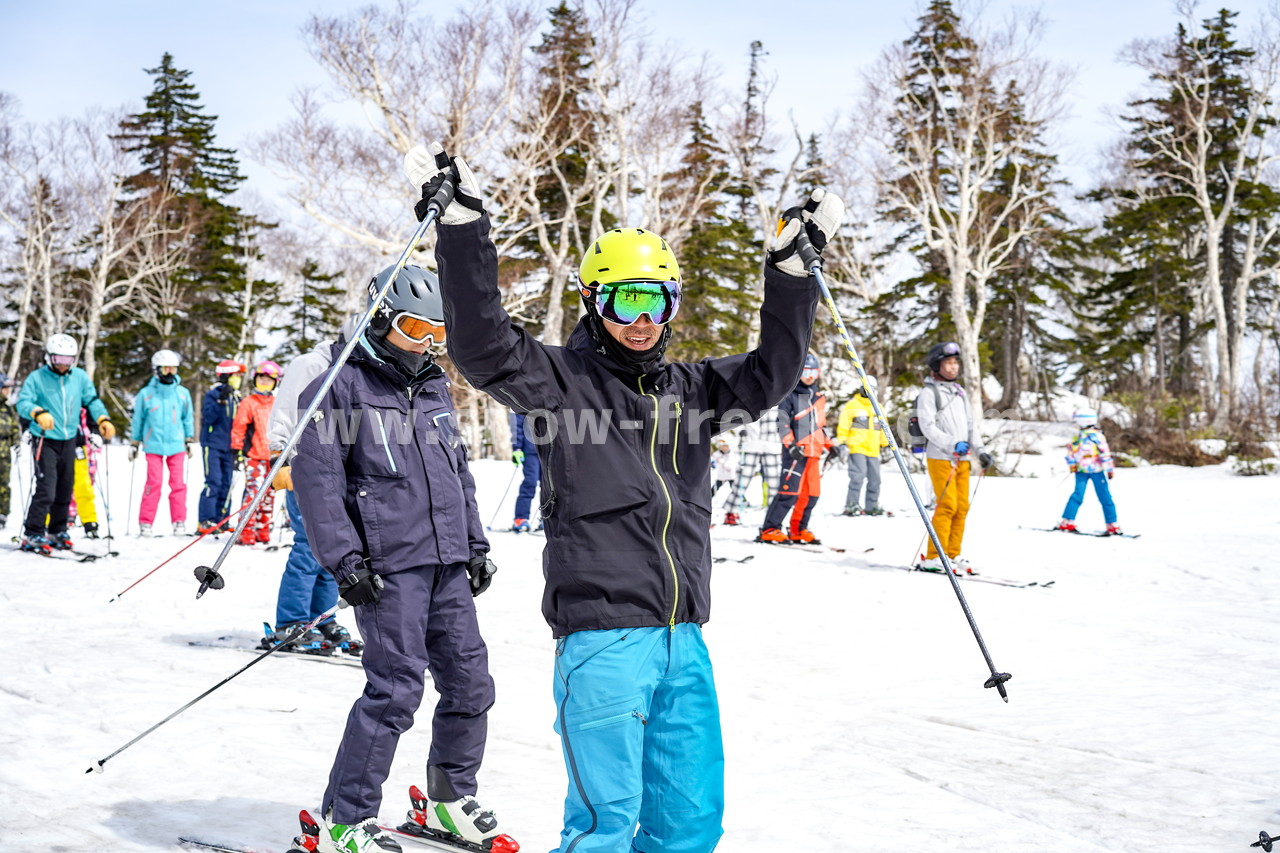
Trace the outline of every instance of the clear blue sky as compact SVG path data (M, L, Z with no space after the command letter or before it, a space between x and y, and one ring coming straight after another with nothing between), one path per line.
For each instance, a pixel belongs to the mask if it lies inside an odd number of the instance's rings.
M139 108L152 82L142 69L156 66L163 52L172 52L179 67L189 69L210 113L218 116L219 142L238 148L252 135L271 129L289 112L289 95L300 86L326 83L322 74L303 48L298 31L310 13L339 14L363 5L351 0L223 0L184 4L169 0L44 0L0 0L0 89L18 96L24 118L39 121L82 113L91 106ZM760 38L769 54L766 69L780 78L771 107L780 116L793 109L804 131L821 129L821 117L857 97L861 73L884 46L909 36L919 7L909 0L811 0L805 3L779 3L775 0L639 0L653 34L685 44L691 54L705 50L725 71L725 82L738 89L744 82L748 43ZM1117 52L1133 38L1166 36L1174 30L1173 0L1049 0L1039 6L1050 22L1041 55L1078 68L1070 99L1073 116L1063 131L1063 159L1070 172L1078 171L1113 134L1102 108L1121 105L1142 80L1137 72L1115 61ZM1257 19L1262 0L1226 4L1242 11L1243 26ZM999 15L1030 4L989 0L987 14ZM421 4L445 18L456 0ZM263 179L263 171L248 161L244 165L252 180ZM1206 4L1198 17L1208 17L1221 2Z

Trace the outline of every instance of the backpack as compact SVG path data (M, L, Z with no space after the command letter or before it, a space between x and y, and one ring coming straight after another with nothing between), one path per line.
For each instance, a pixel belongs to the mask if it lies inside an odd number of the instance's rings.
M919 424L918 408L920 396L918 394L913 404L912 414L908 422L908 439L907 443L912 453L919 454L925 451L927 444L927 440ZM935 410L941 410L940 393L936 385L930 385L935 398Z

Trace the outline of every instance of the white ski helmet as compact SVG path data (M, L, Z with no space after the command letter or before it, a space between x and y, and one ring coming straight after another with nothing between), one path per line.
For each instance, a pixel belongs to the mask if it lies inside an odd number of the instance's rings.
M70 356L74 357L78 355L79 348L77 342L70 335L64 334L56 334L47 339L45 346L45 355Z
M875 376L868 374L866 376L866 387L860 385L856 392L865 396L868 388L872 394L878 393L878 381Z
M1098 422L1098 415L1093 409L1080 409L1074 415L1074 420L1078 428L1082 429L1090 427L1096 426Z
M153 354L151 361L151 365L153 369L157 369L165 367L179 367L181 363L181 357L175 352L168 349L161 349Z

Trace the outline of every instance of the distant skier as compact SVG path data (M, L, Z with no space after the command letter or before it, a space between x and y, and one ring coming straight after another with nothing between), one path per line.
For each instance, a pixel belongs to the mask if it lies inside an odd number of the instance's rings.
M253 372L251 393L242 399L236 410L231 433L231 448L239 453L245 474L245 484L242 501L242 510L249 506L260 489L268 490L253 515L249 518L242 529L238 544L248 546L257 543L269 543L274 509L274 496L266 477L272 465L268 437L268 423L275 390L284 372L276 362L268 360L258 363Z
M511 418L512 434L512 462L523 469L523 477L516 501L512 529L516 532L529 532L531 528L531 516L532 502L539 486L540 474L540 463L537 446L525 429L525 414L513 413ZM540 531L543 526L539 517L537 526Z
M881 481L880 448L887 446L888 442L865 388L860 385L854 395L841 409L837 430L837 439L841 457L846 459L849 484L843 515L849 516L866 515L877 516L885 513L879 504ZM873 394L877 391L877 379L867 375L867 382ZM864 481L866 485L865 502L861 499Z
M954 569L963 573L971 569L970 561L960 554L969 506L970 458L975 455L983 468L989 467L994 459L982 447L980 433L963 388L957 381L961 371L959 346L953 342L935 344L927 353L926 362L930 372L915 402L919 425L927 442L925 452L929 475L937 499L932 524ZM932 571L942 571L944 566L930 538L926 554L917 567Z
M103 442L86 408L82 407L80 414L80 428L76 440L74 471L75 483L73 490L73 501L68 515L77 519L82 527L86 538L99 539L99 528L96 508L95 486L98 461L103 451Z
M763 413L758 420L748 424L741 429L740 455L736 478L726 505L725 526L736 526L741 523L739 511L746 506L745 494L755 476L760 473L762 480L762 505L767 507L779 481L783 448L779 442L778 411L775 406Z
M1090 481L1103 509L1107 535L1121 535L1122 531L1117 522L1117 514L1108 483L1114 477L1115 465L1106 438L1098 426L1098 418L1095 411L1086 409L1075 413L1074 418L1078 433L1069 444L1065 458L1069 465L1069 469L1075 476L1075 486L1064 510L1063 517L1057 526L1058 531L1078 532L1075 520Z
M114 438L116 430L85 371L74 365L79 353L79 345L70 335L54 334L45 343L45 365L30 373L22 385L15 408L20 416L32 421L30 431L33 436L36 479L34 491L24 524L21 550L46 553L54 548L69 550L72 542L66 531L74 485L75 438L79 428L80 409L87 406L105 441Z
M16 387L10 376L0 372L0 529L5 528L11 509L12 498L10 484L13 461L18 449L21 433L18 414L14 407Z
M284 492L286 509L293 533L293 540L279 586L275 616L275 632L262 640L264 648L291 634L298 625L308 623L331 608L338 601L338 589L334 578L317 561L310 547L304 523L293 487L291 460L287 460L272 482L272 489ZM357 317L347 320L336 341L323 341L313 349L290 362L279 385L268 421L268 444L273 460L282 451L296 427L299 415L298 398L317 376L324 374L331 365L334 346L342 347L359 321ZM340 651L358 655L364 645L331 616L291 643L287 650L321 652Z
M807 526L820 495L822 458L833 444L826 433L826 396L819 390L820 368L817 357L810 353L806 357L802 374L797 384L779 405L779 430L784 453L781 477L777 493L773 496L756 541L770 543L821 544ZM791 518L788 530L783 530L789 513Z
M214 371L218 381L203 397L200 441L205 479L198 506L198 532L203 535L213 532L231 512L229 494L238 454L231 446L231 431L240 397L239 390L247 367L233 360L227 359L220 362Z
M170 519L174 535L185 535L186 505L185 460L193 453L194 427L192 400L179 375L180 357L173 350L161 349L152 356L151 363L154 375L135 398L131 430L130 462L134 461L140 447L146 455L147 475L139 511L139 534L144 537L151 536L163 486L164 470L168 468Z
M709 853L722 835L724 758L714 678L701 629L710 613L710 461L713 435L753 419L780 400L798 379L815 320L817 291L796 251L795 237L804 227L819 252L840 224L843 202L817 189L803 207L790 209L765 267L759 347L751 352L692 363L666 363L664 356L684 293L677 257L661 236L640 228L617 228L598 235L587 245L577 275L584 313L564 346L545 345L512 321L502 305L497 254L474 175L459 157L442 168L427 150L418 146L405 157L406 172L424 196L415 209L420 217L447 174L458 190L438 221L436 253L450 327L449 355L471 384L538 421L546 494L543 613L556 639L554 692L557 726L569 780L559 852L675 851ZM602 427L583 437L585 418Z
M466 449L455 422L448 381L430 349L446 338L439 283L433 273L407 265L300 436L292 470L296 496L316 559L333 575L366 644L363 657L367 686L352 708L322 802L321 850L378 853L402 850L396 839L378 828L377 817L399 735L411 726L424 690L424 670L429 670L437 693L426 773L428 826L479 846L499 833L494 813L480 807L474 796L487 737L487 714L495 695L472 598L487 589L495 572L477 509ZM369 283L371 295L376 294L395 270L390 266ZM299 398L299 406L309 405L323 380L317 377Z
M712 500L714 501L723 487L729 487L729 498L732 499L732 492L737 480L737 471L738 459L737 454L732 448L728 439L722 436L716 439L716 449L712 456Z

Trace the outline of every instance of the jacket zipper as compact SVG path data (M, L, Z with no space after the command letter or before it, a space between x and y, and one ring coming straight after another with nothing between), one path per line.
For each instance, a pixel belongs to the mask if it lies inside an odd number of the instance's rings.
M643 387L643 377L636 377L640 394L653 400L655 417L653 432L651 436L649 452L651 464L662 488L667 504L667 510L661 534L661 544L671 570L674 590L673 603L668 625L672 632L675 628L675 618L679 601L679 585L678 574L667 541L667 535L673 509L673 503L669 490L656 462L656 442L659 423L659 403L655 395L645 393Z
M677 476L680 476L680 472L677 459L678 439L679 435L682 411L681 403L677 400L675 403L675 422L672 445L672 462L674 471Z
M398 474L398 469L390 451L388 439L384 427L380 411L373 409L374 413L377 418L380 432L383 442L384 449L393 472Z

